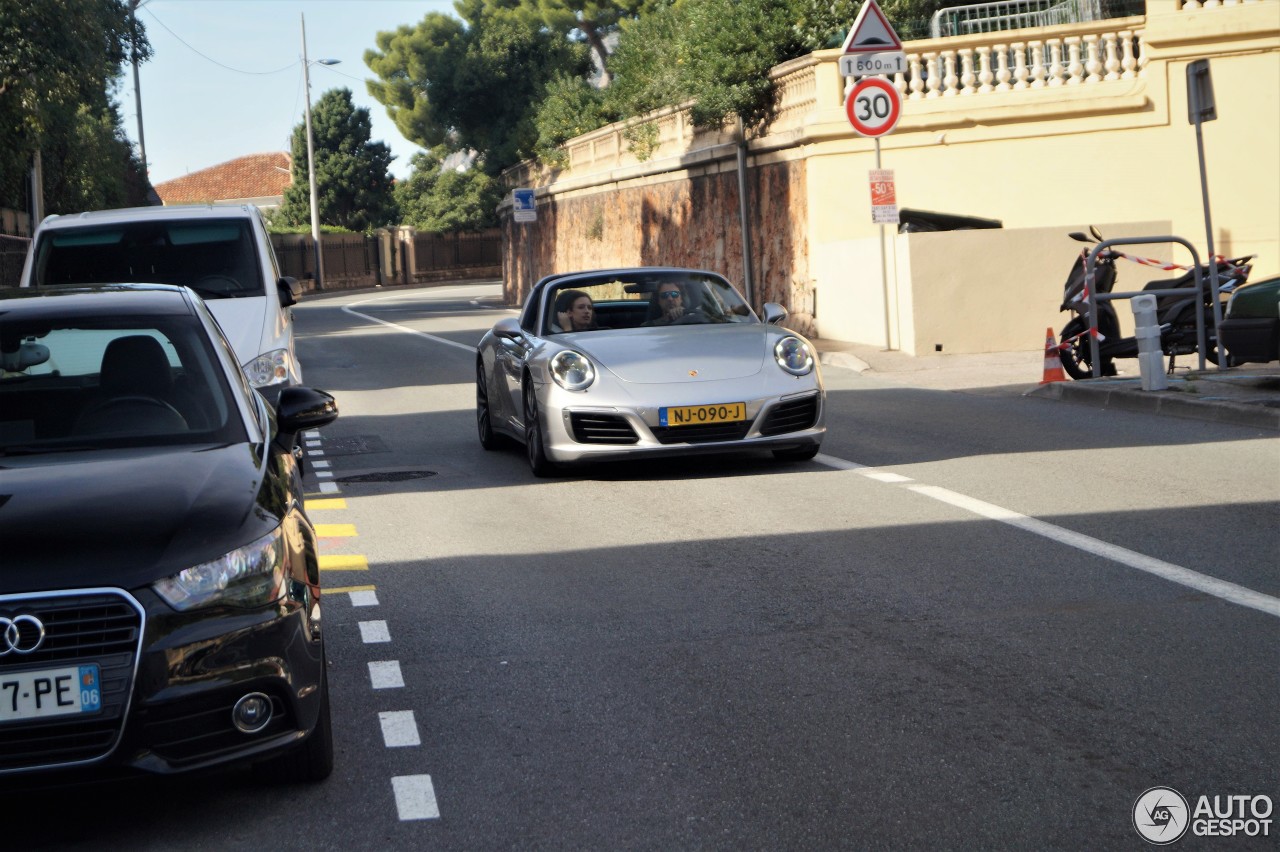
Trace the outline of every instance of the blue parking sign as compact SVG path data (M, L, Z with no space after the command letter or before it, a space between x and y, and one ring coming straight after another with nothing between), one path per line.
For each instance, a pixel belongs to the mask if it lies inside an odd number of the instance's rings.
M514 221L519 222L531 222L536 221L536 213L535 190L531 188L518 188L513 190L513 201Z

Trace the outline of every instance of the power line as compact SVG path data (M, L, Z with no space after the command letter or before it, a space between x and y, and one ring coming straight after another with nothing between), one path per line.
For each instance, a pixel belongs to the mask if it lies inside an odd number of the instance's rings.
M296 60L281 68L270 71L249 71L232 67L216 60L196 49L160 20L150 8L143 7L147 12L159 25L190 50L208 61L224 69L237 73L256 76L276 74L290 69L298 65L301 60Z

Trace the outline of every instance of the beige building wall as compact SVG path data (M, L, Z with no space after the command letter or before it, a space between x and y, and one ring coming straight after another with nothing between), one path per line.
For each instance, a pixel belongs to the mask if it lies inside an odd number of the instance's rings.
M1227 255L1256 254L1254 281L1280 270L1280 0L1203 7L1149 0L1147 16L906 43L910 70L893 81L904 97L903 118L879 146L880 166L894 170L899 207L1000 219L1002 230L904 234L871 223L867 172L877 165L876 143L853 134L842 107L849 82L838 74L839 51L818 52L778 67L779 114L763 135L749 140L754 261L764 276L755 289L791 309L801 330L828 338L875 344L920 354L1040 348L1045 328L1065 322L1058 308L1069 265L1082 246L1065 235L1096 223L1110 239L1174 234L1191 242L1203 259L1208 251L1195 130L1187 118L1186 65L1209 57L1219 118L1202 126L1215 252ZM556 172L525 166L508 174L514 185L538 186L540 206L564 212L570 199L620 210L659 184L698 186L699 175L718 174L722 198L714 234L697 240L700 218L681 214L678 263L707 266L740 278L740 244L733 223L736 187L728 186L735 151L731 130L694 132L678 109L646 119L659 127L657 148L642 161L623 138L625 125L606 127L568 143L569 167ZM528 232L543 274L586 266L580 238L562 228ZM641 253L626 249L636 240L619 239L615 263L655 263L674 234L647 225ZM1161 273L1135 264L1121 264L1119 289L1136 289ZM1168 245L1133 247L1132 252L1188 264L1185 250ZM789 191L763 176L786 166ZM701 245L718 247L697 264Z

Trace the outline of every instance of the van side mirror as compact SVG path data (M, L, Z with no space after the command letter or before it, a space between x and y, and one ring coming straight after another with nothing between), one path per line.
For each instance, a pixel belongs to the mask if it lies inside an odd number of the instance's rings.
M296 304L302 292L302 286L296 279L291 276L282 276L277 283L282 307L288 307Z

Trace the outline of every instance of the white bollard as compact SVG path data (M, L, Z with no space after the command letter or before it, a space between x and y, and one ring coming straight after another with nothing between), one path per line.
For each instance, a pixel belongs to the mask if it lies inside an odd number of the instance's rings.
M1146 391L1159 390L1166 390L1168 386L1164 357L1160 343L1160 329L1157 316L1157 299L1155 295L1143 294L1132 298L1131 302L1135 320L1135 334L1139 351L1138 357L1142 389Z

